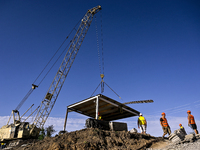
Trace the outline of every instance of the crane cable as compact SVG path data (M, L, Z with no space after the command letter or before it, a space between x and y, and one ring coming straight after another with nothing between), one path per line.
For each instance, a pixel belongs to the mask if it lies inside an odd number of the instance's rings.
M99 42L98 38L99 40L98 34L97 23L96 14L95 17L95 24L96 30L97 46L98 54L99 66L101 81L101 93L105 92L104 91L104 79L103 81L104 75L104 57L103 53L104 55L103 50L103 32L102 27L103 29L102 24L102 12L100 13L101 17L100 15L101 19L101 49L102 47L101 52L101 56L100 53L100 49ZM98 85L97 89L99 87ZM94 93L96 90L93 92ZM100 59L101 58L103 59Z
M52 60L55 56L57 53L61 48L69 37L74 30L76 30L76 26L79 24L80 20L79 20L72 30L70 32L63 42L62 43L55 53L44 68L43 69L39 75L38 76L33 83L34 84L43 72ZM38 86L39 86L47 75L51 70L53 67L57 62L65 51L69 45L70 43L64 48L64 49L57 59L48 71L39 83Z
M102 28L103 30L102 23L103 25L102 20L102 12L100 12L101 22L101 42L102 52L101 50L102 54L101 52L102 61L100 58L100 52L99 43L98 36L97 23L96 14L95 17L95 25L96 29L97 45L98 55L99 65L100 75L101 79L102 79L100 83L92 94L91 96L93 96L93 95L99 87L101 84L101 93L105 92L104 91L104 82L119 98L119 99L123 100L110 86L106 83L105 82L103 79L104 77L104 59L103 44L103 32ZM102 73L101 71L102 68Z
M102 20L102 11L100 12L101 20L101 42L102 46L101 44L102 48L102 67L103 73L101 74L100 75L102 79L101 88L101 93L105 92L104 91L104 79L103 81L104 75L104 55L103 51L104 53L103 48L103 28L102 23L103 25Z
M99 44L98 36L97 25L96 14L95 16L95 23L96 31L97 45L98 55L99 65L100 75L101 73L101 62L100 57Z
M37 86L35 83L42 74L47 67L50 63L61 48L69 37L74 30L76 30L77 25L79 24L81 20L79 20L72 30L70 32L63 42L62 43L54 54L45 66L40 73L36 78L33 83L31 88L21 101L18 105L15 110L19 110L24 103L28 98L34 90L35 89L40 85L49 73L60 58L63 54L69 45L71 41L69 43L64 49L61 54L60 54L56 60L44 76L41 80Z

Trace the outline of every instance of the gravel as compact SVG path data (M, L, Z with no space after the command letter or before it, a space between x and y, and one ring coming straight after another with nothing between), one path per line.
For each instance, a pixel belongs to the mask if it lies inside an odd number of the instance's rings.
M200 150L200 139L199 139L193 142L188 143L178 144L177 145L172 143L162 150Z

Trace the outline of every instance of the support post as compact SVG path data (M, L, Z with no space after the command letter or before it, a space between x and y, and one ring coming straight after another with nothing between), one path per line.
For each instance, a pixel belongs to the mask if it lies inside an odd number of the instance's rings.
M24 115L35 105L33 103L31 107L29 107L29 108L20 118L19 120L21 120Z
M14 111L12 111L13 115L13 122L15 126L16 119L15 121L15 116Z
M11 114L7 123L8 126L9 123L12 115L12 111Z
M99 97L97 95L96 100L96 115L95 119L98 119L99 106Z
M64 130L62 131L66 131L66 126L68 114L68 107L67 107L65 119L64 126Z

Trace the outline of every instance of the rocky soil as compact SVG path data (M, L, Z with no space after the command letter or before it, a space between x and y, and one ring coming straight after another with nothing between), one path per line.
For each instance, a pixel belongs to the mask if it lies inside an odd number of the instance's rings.
M23 146L13 147L14 150L67 150L120 150L124 149L129 150L144 150L150 147L152 144L163 141L163 139L161 138L154 137L149 135L145 135L138 133L132 133L125 131L107 131L96 128L91 128L87 129L84 129L77 131L62 134L55 137L49 138L47 137L43 140L37 141L39 140L32 141L32 143L21 145Z
M77 131L62 134L51 138L47 137L43 140L29 140L21 141L19 145L11 147L7 149L14 150L200 150L200 138L189 142L180 144L174 143L169 140L158 137L154 137L147 134L146 135L138 133L132 133L125 131L107 131L96 128L87 128L89 129L84 129Z

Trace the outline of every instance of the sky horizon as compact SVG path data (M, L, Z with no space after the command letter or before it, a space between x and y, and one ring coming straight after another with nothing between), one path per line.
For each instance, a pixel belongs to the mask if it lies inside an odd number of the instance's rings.
M102 10L96 14L96 19L94 18L79 51L53 109L47 121L46 125L51 124L48 122L52 119L58 131L63 127L66 110L66 106L90 97L97 86L101 81L99 68L96 33L96 24L99 38L100 51L102 47L101 38L101 21L102 23L102 32L104 59L104 68L105 75L104 80L122 99L122 100L106 86L103 95L107 96L122 103L137 100L153 99L155 103L143 104L133 104L128 106L138 111L143 113L150 125L148 128L150 134L158 136L163 133L159 123L162 111L166 113L173 130L178 129L178 124L181 123L187 126L187 110L190 110L196 119L198 129L200 126L200 91L200 82L199 78L200 74L200 2L197 0L186 1L188 0L163 1L155 0L150 1L146 0L142 1L131 0L125 1L93 1L89 0L83 1L79 0L71 1L66 1L62 0L56 1L18 1L11 0L7 1L0 1L0 48L1 52L0 59L1 74L0 83L1 99L0 110L1 126L7 123L7 118L10 114L17 106L30 89L34 81L47 63L80 19L84 16L88 9L92 8L98 5L102 5ZM64 55L63 54L56 64L42 83L31 95L29 98L19 110L21 115L34 103L34 110L42 101L62 61ZM68 129L71 131L84 127L86 117L73 113L69 115ZM123 120L116 120L127 122L129 129L134 128L138 117L133 117ZM68 43L75 34L74 30L67 42ZM38 84L44 74L34 83ZM99 94L101 89L98 89L94 95ZM53 61L62 53L62 49ZM156 135L152 130L158 129ZM186 131L191 132L189 126Z

